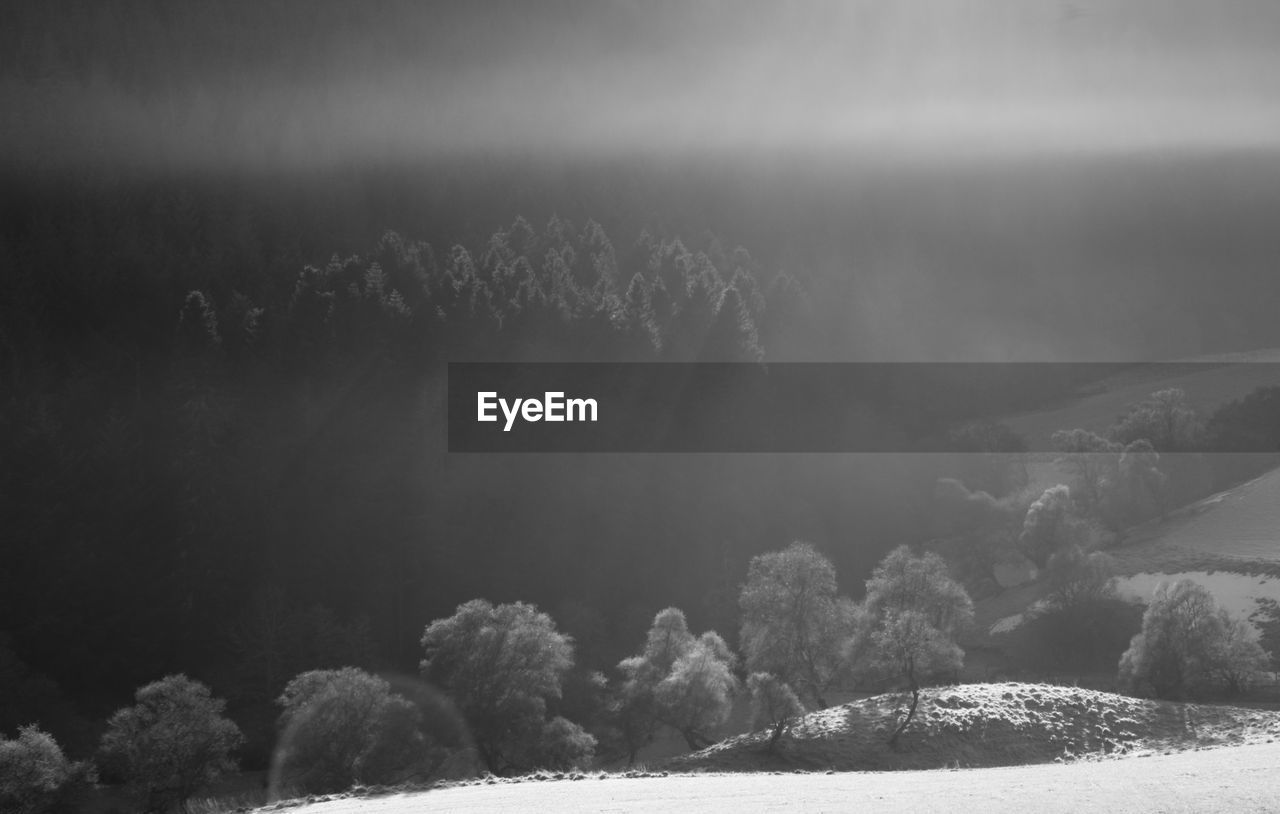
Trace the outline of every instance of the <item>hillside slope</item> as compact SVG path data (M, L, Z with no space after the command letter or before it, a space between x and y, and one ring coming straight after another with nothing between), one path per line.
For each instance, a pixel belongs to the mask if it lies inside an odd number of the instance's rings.
M1280 351L1258 351L1251 355L1241 354L1218 357L1203 357L1181 363L1134 368L1092 385L1078 397L1056 407L1007 417L1004 422L1026 439L1032 449L1048 449L1053 432L1064 429L1081 428L1103 433L1133 405L1146 399L1152 392L1170 388L1181 388L1186 394L1189 405L1204 416L1260 387L1280 385Z
M902 736L899 751L890 750L886 741L910 697L902 693L881 695L808 714L796 725L773 756L763 751L768 736L761 731L730 738L701 751L669 761L671 770L744 771L776 770L839 771L1001 766L1051 762L1094 754L1159 752L1262 741L1280 736L1280 712L1143 700L1088 689L1037 684L1004 683L963 685L923 690L917 717Z

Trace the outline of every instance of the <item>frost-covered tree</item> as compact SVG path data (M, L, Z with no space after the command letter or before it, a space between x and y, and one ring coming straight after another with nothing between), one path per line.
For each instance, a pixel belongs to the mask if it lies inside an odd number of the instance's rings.
M1126 445L1119 456L1113 478L1105 486L1101 507L1103 519L1115 529L1140 522L1165 512L1168 477L1159 467L1160 455L1147 440L1141 438Z
M421 641L427 656L421 663L422 675L452 697L469 726L475 747L488 770L496 774L531 770L535 768L563 768L591 760L596 740L574 723L558 718L547 719L548 701L561 698L561 680L573 664L573 640L556 630L553 620L530 604L519 602L495 606L478 598L460 605L454 615L428 624Z
M1071 545L1050 555L1045 574L1049 590L1046 602L1056 611L1070 612L1082 607L1114 596L1114 579L1109 558L1101 552L1096 551L1087 553L1078 545Z
M1051 438L1051 443L1062 455L1054 463L1068 474L1070 493L1075 502L1086 512L1096 511L1101 501L1106 482L1113 478L1123 446L1088 430L1075 429L1056 431Z
M119 770L141 796L147 811L164 811L183 806L192 794L237 767L230 754L241 744L243 737L235 724L223 716L225 701L212 697L208 686L178 673L139 688L135 694L135 705L118 710L108 721L108 728L102 739L101 751L104 762Z
M932 625L926 615L918 611L910 610L892 614L873 632L874 663L885 673L904 680L912 696L909 709L889 738L889 746L896 747L899 739L917 711L922 680L931 675L958 670L963 665L963 652L953 639Z
M748 578L739 595L739 606L742 614L741 643L748 671L772 673L821 707L827 706L825 693L847 673L843 644L853 632L855 613L854 602L838 595L834 566L809 543L796 542L786 549L757 556L750 562Z
M1252 631L1217 605L1209 591L1191 580L1183 579L1171 584L1160 584L1144 614L1142 628L1120 659L1119 677L1121 684L1131 691L1151 690L1158 698L1175 699L1198 695L1219 680L1229 690L1239 690L1251 674L1265 668L1266 656Z
M412 702L392 692L388 681L355 668L316 670L302 673L289 682L277 703L282 707L279 770L282 785L306 793L341 791L358 782L380 784L399 782L428 768L430 745L420 729L420 712Z
M1123 442L1118 442L1081 429L1058 431L1052 437L1055 447L1064 454L1055 462L1069 475L1070 496L1073 506L1083 515L1096 517L1115 531L1164 512L1168 476L1159 467L1160 456L1152 442L1145 437L1129 438L1135 433L1146 430L1177 433L1197 437L1198 430L1161 428L1165 422L1152 418L1152 413L1137 409L1129 415L1146 417L1118 433ZM1193 444L1192 440L1184 439L1181 444ZM1175 426L1182 426L1176 419Z
M1047 489L1028 508L1018 540L1018 546L1022 554L1042 569L1046 567L1051 557L1058 551L1086 543L1089 537L1087 525L1075 512L1069 488L1065 485L1059 484Z
M1203 436L1203 423L1196 412L1187 402L1185 392L1178 388L1167 388L1153 393L1146 399L1130 408L1111 429L1110 436L1118 443L1126 445L1138 440L1146 440L1159 452L1191 451L1197 448Z
M676 608L667 608L657 614L650 629L642 652L621 662L618 667L624 677L615 707L619 725L631 762L640 748L651 741L659 725L669 726L683 737L691 750L701 748L713 742L709 734L727 720L738 684L733 672L736 658L720 636L712 630L696 637L690 632L683 612Z
M863 670L902 681L911 693L910 708L891 735L888 743L894 747L916 713L922 683L937 674L957 671L963 664L963 652L956 642L959 633L971 623L973 614L972 601L962 586L950 577L945 562L936 554L915 555L904 545L887 554L868 581L864 607L870 623L861 635L869 637Z
M684 613L677 608L671 607L660 611L656 616L647 634L643 651L618 663L618 670L624 675L613 702L615 719L628 755L628 762L633 763L638 751L653 740L660 722L655 692L658 684L668 675L678 658L691 647L694 639L688 628Z
M721 637L712 630L700 635L672 666L671 671L654 689L659 718L682 735L690 749L703 748L714 741L708 734L727 721L738 684L733 672L735 658Z
M972 619L973 610L972 601L962 586L951 578L945 561L937 553L913 554L908 546L899 546L884 557L866 583L865 609L875 621L880 622L897 613L915 611L922 613L933 626L949 635L961 633Z
M1270 660L1266 651L1262 648L1258 632L1248 620L1230 615L1224 608L1219 608L1218 613L1222 629L1222 637L1217 648L1218 656L1214 669L1215 677L1228 695L1234 697L1245 691L1252 681L1269 668Z

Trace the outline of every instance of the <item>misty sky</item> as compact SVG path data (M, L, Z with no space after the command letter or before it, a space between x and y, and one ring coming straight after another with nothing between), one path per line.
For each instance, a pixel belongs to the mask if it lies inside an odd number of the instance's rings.
M1280 6L1268 0L1118 0L1114 2L1039 0L922 0L911 2L592 0L499 0L459 3L192 2L184 12L144 0L94 4L63 1L3 18L0 143L8 156L61 161L75 155L127 161L234 162L315 165L474 153L555 155L759 151L895 151L922 154L1272 148L1280 132Z

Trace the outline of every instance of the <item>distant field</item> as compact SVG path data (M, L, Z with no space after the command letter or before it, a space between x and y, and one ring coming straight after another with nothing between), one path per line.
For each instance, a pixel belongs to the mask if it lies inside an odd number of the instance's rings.
M768 811L895 812L967 812L1068 814L1082 811L1236 813L1280 811L1280 783L1275 782L1275 769L1280 763L1280 744L1266 743L1163 755L1077 763L947 771L867 772L824 774L676 775L660 778L533 782L468 786L377 798L335 800L295 809L300 814L414 814L441 811L469 814L506 811L603 812L659 811L740 812Z
M1114 553L1125 574L1132 574L1147 570L1183 569L1198 562L1218 568L1255 570L1259 567L1277 566L1276 571L1280 577L1280 470L1275 470L1244 484L1196 502L1173 513L1162 522L1149 523L1134 530L1128 543Z
M1103 433L1131 406L1158 390L1176 387L1185 390L1189 404L1203 415L1262 386L1280 385L1280 351L1258 351L1252 354L1223 357L1203 357L1202 362L1220 362L1222 366L1210 367L1197 366L1170 371L1173 375L1152 376L1157 369L1138 368L1096 385L1088 394L1052 409L1010 416L1003 420L1013 429L1025 437L1031 449L1047 449L1053 432L1063 429L1081 428Z

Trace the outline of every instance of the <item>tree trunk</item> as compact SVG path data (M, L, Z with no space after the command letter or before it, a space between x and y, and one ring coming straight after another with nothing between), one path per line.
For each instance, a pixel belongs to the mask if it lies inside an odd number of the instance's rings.
M919 688L914 683L911 689L912 695L912 701L907 715L895 730L889 740L889 745L896 750L898 743L898 739L912 719L917 709L919 698Z
M822 695L822 683L819 678L817 669L812 658L807 651L803 652L804 665L808 674L808 681L813 695L819 709L825 709L828 705Z
M766 747L766 751L771 754L775 752L778 743L788 727L788 721L780 721L775 724L770 738Z

